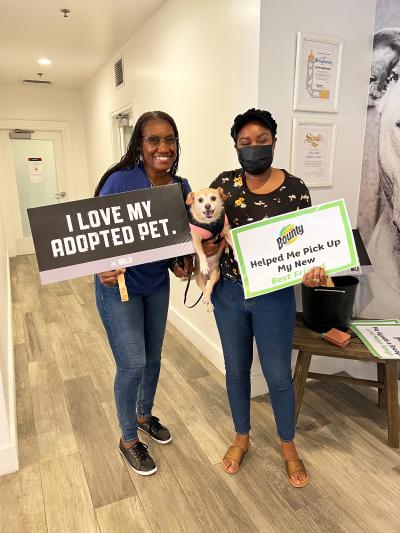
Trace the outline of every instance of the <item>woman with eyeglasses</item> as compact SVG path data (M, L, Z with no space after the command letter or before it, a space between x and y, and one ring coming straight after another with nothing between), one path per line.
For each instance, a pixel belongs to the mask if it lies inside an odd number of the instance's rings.
M186 256L172 264L166 260L101 273L95 276L96 304L110 343L116 364L114 390L117 413L122 434L119 446L120 451L134 471L141 475L150 475L156 472L157 467L146 446L138 440L138 428L146 433L159 444L168 444L171 440L170 432L152 413L153 404L160 372L161 353L165 332L169 299L169 265L177 277L187 276L192 271L192 256ZM105 173L95 190L95 196L112 194L176 183L180 183L185 197L190 191L189 182L176 176L180 151L177 127L172 117L161 111L143 113L137 121L125 156ZM117 280L117 274L125 272L125 279L130 301L121 302Z
M236 434L234 441L223 458L223 468L229 475L237 472L249 447L251 382L250 377L253 355L253 340L255 339L263 373L267 381L283 458L285 462L289 483L295 487L304 487L308 482L308 475L297 453L294 442L295 428L295 402L291 371L291 354L296 312L294 289L291 287L245 300L239 269L231 248L226 246L221 259L221 280L214 288L212 299L225 361L227 391ZM251 109L235 118L231 131L241 169L221 173L209 186L215 188L222 187L226 195L225 210L231 227L238 227L252 222L308 207L311 203L309 191L301 179L290 175L287 171L272 167L276 140L277 124L268 111ZM323 268L315 267L302 279L306 285L315 287L326 282L326 276ZM206 255L213 255L220 244L205 243L204 248Z

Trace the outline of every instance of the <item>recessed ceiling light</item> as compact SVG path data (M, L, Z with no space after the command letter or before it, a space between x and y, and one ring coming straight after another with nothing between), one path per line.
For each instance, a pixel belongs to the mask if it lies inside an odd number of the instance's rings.
M50 60L46 58L42 58L38 60L38 63L42 65L50 65L52 63L51 60Z

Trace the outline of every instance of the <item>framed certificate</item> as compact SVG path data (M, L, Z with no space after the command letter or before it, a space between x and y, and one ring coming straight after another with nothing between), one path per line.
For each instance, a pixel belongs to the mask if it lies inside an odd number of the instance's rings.
M293 122L292 147L291 160L291 173L296 176L301 178L309 187L318 187L331 186L333 182L333 176L334 156L336 133L336 122L332 120L328 120L312 118L294 117Z
M339 91L343 46L343 40L304 33L299 32L297 38L297 47L295 81L293 109L298 110L321 112L338 112Z

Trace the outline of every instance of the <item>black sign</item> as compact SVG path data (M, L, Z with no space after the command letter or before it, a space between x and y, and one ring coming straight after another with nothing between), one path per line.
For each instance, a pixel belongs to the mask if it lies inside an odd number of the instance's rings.
M113 269L120 267L126 267L187 254L194 251L180 186L175 184L117 194L29 209L28 212L42 283L48 283Z

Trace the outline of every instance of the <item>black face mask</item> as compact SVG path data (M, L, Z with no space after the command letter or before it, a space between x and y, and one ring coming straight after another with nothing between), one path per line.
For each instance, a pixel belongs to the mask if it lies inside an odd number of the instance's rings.
M245 146L238 149L238 156L239 162L244 170L251 175L259 175L264 173L271 167L273 159L272 145L248 145L250 146Z

